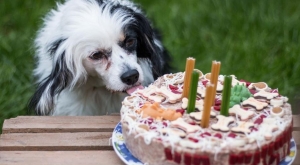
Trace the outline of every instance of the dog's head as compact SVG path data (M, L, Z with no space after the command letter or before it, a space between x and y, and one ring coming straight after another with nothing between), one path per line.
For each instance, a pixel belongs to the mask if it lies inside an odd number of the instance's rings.
M125 0L70 0L65 3L58 6L57 10L51 11L47 16L44 23L44 27L40 31L36 40L37 50L37 54L39 61L35 74L39 77L39 85L37 90L30 103L31 108L34 108L38 114L48 114L53 108L53 100L56 95L66 88L73 89L89 83L96 87L105 86L108 90L121 92L139 85L147 85L167 70L168 66L165 62L168 57L149 21L137 6L129 1Z

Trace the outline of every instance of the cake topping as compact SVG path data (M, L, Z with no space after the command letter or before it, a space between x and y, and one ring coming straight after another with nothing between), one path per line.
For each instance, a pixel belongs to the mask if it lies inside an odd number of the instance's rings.
M241 120L246 120L252 117L253 115L254 117L254 112L249 110L250 111L247 111L241 108L240 105L237 105L233 106L233 107L229 109L229 114L234 115L238 115L236 116L240 117Z
M138 93L139 93L143 96L155 102L159 102L159 103L165 100L166 99L162 96L158 95L154 92L156 92L156 89L157 87L153 85L150 85L149 87L142 90L139 90Z
M156 93L164 96L165 98L166 96L167 101L171 103L175 103L180 100L181 100L181 96L183 95L179 94L176 94L170 91L164 86L160 88L158 88L156 89Z
M259 82L257 83L252 83L247 87L250 89L255 89L259 91L264 90L265 90L269 87L268 86L265 82Z
M167 134L169 136L178 136L182 138L185 138L186 136L186 134L183 130L175 128L165 128L160 131L164 134Z
M142 118L151 117L158 120L162 120L164 119L172 121L177 119L178 118L182 116L182 114L177 112L174 110L169 109L165 109L161 108L159 103L157 102L156 102L152 104L148 102L149 103L145 103L142 108L137 111L138 113L142 114Z
M278 93L273 93L267 92L263 90L259 91L259 92L254 94L254 97L259 97L260 98L261 97L269 100L279 95Z
M249 133L251 132L250 127L253 127L254 125L254 123L250 122L241 121L237 121L237 124L239 124L235 127L231 128L231 131L238 133L243 133L247 134L245 133Z
M244 82L242 82L238 80L237 79L234 75L230 75L232 76L232 86L241 85L247 86L246 85L246 83Z
M196 132L196 131L200 129L201 128L197 125L192 125L188 123L185 122L183 118L179 118L176 120L171 122L171 126L181 129L188 133Z
M228 125L234 122L234 118L231 116L227 117L220 115L219 114L216 118L218 119L218 122L216 124L212 124L211 128L215 130L217 130L225 132L229 131L229 129Z
M198 87L197 90L197 94L201 96L203 99L205 96L205 88L203 87Z
M242 105L246 105L245 106L249 105L256 108L256 109L260 111L261 109L262 111L264 107L268 106L268 103L258 101L252 97L250 97L250 98L242 102Z
M203 109L203 100L196 100L195 107L197 109L200 111L204 110ZM187 98L183 98L182 101L182 106L180 106L184 109L186 109L188 105L188 99Z
M204 76L205 79L209 81L211 80L211 73L206 73Z
M273 107L278 107L282 106L284 102L283 99L279 98L275 98L270 100L270 105L275 106Z
M232 107L237 104L239 104L243 101L247 99L252 96L252 95L247 88L243 85L236 85L232 88L231 88L230 105L230 107Z
M276 131L277 129L278 131L278 126L274 123L276 123L276 119L274 118L265 118L260 126L261 126L261 130L263 130L263 133L266 140L268 140L272 139L272 132Z
M273 107L270 112L271 116L276 117L276 116L281 117L284 115L284 110L280 107Z
M193 112L189 114L191 118L197 121L201 121L202 117L203 111L199 112ZM211 111L210 113L210 117L214 117L212 118L216 117L217 114L215 112Z

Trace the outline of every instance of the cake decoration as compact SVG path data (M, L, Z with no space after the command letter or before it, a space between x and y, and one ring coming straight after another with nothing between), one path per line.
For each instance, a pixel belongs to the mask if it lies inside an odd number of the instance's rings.
M218 83L218 79L220 71L221 64L222 63L218 61L214 61L212 62L211 75L210 80L210 84L211 84L215 85L213 87L213 93L211 103L212 106L213 104L214 99L215 101L215 96Z
M225 76L224 83L224 89L222 93L222 98L221 109L220 114L224 116L228 116L229 114L228 109L229 111L229 104L230 100L231 88L232 77L230 76Z
M199 126L197 125L192 125L188 123L185 122L182 118L178 118L177 120L171 122L171 126L174 127L180 128L181 129L188 133L197 132L195 131L199 130Z
M218 92L218 88L214 91L215 84L211 80L213 74L200 74L206 76L199 76L197 86L197 96L193 98L195 106L193 112L187 113L188 101L190 96L182 97L184 89L185 83L184 79L187 71L169 74L158 78L155 82L148 87L135 91L129 96L125 98L122 104L121 115L122 130L126 145L132 154L143 162L150 165L200 165L204 164L221 165L243 164L241 165L264 164L275 165L288 154L289 143L292 136L292 110L287 97L281 95L277 89L271 89L265 82L255 83L237 79L234 75L230 75L232 81L229 85L231 96L237 93L241 93L233 104L227 108L220 108L228 111L228 116L223 114L219 110L220 106L224 105L223 101L231 97L225 97L223 93L226 90L225 83L227 75L218 75L216 84L223 84L222 92ZM163 94L156 91L161 89L168 91ZM170 99L173 95L175 93L176 99ZM213 94L216 99L211 99ZM177 99L180 94L180 99Z
M201 121L202 120L203 112L204 111L199 111L201 112L194 112L190 113L190 117L195 120L197 121ZM210 112L210 118L212 118L216 117L217 114L215 112L211 111Z
M232 80L232 86L240 85L244 85L245 87L246 83L238 80L237 80L236 76L232 75L231 74Z
M231 88L231 92L230 99L229 107L233 107L234 105L239 104L243 101L248 99L248 98L252 96L252 95L246 87L245 85L240 85L238 84L236 85Z
M284 103L283 99L279 98L275 98L270 100L270 105L271 105L275 107L279 107L283 105Z
M262 102L261 102L257 100L252 97L251 97L246 100L242 102L242 105L246 106L250 106L256 108L256 110L260 111L261 110L267 106L268 106L268 103Z
M175 111L171 109L165 109L161 108L158 102L156 102L152 104L148 102L147 104L146 102L140 110L138 110L138 113L141 113L143 118L150 117L151 117L158 120L163 120L163 119L172 121L177 119L182 116L182 114Z
M261 98L269 100L279 95L277 94L279 93L275 93L267 92L263 90L259 91L259 92L254 94L254 97L257 98Z
M215 130L217 130L225 132L229 131L231 129L227 126L230 124L234 122L234 118L231 116L227 117L222 115L218 115L216 118L218 119L217 123L213 124L212 124L211 128Z
M211 84L206 87L206 96L204 102L204 108L202 112L201 125L202 128L207 128L209 125L211 110L212 98L214 97L212 97L214 90L214 86L215 85Z
M235 105L231 108L229 110L229 114L232 115L238 115L236 116L240 117L241 120L246 120L252 117L252 115L253 117L255 113L254 112L249 110L247 111L240 107L240 105L236 104L238 105Z
M270 112L271 116L276 117L276 116L281 117L284 115L284 111L281 107L275 106L277 107L273 107Z
M199 78L199 74L198 72L194 70L192 73L192 77L191 78L189 90L190 90L189 93L188 102L187 113L190 113L195 111L196 98L197 92L198 82Z
M251 122L241 121L237 121L237 126L236 126L230 129L233 130L231 131L238 133L242 133L246 134L251 132L250 127L253 127L254 125L255 124Z
M266 140L270 140L272 137L272 132L276 131L278 128L279 127L275 124L273 123L276 123L276 119L274 118L265 118L260 126L261 126L261 127L264 131L264 136Z
M184 97L188 98L189 92L189 87L191 79L192 73L193 69L194 71L195 59L193 58L187 58L186 65L184 80L184 84L183 88L182 97Z
M203 109L203 103L204 105L203 100L196 100L195 103L195 108L200 111L204 110ZM188 99L186 98L182 98L182 106L180 106L184 109L186 109L188 105Z
M258 91L267 90L268 89L268 85L264 82L260 82L256 83L252 83L247 87L250 89L256 89Z

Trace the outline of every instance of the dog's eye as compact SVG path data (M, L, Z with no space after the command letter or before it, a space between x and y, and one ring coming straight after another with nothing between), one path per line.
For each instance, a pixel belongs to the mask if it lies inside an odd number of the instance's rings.
M127 39L126 41L126 45L127 49L129 47L135 46L136 42L136 39L134 38L129 38L131 39Z
M93 60L100 60L101 59L106 55L102 52L96 52L94 53L90 56L88 57L91 58Z

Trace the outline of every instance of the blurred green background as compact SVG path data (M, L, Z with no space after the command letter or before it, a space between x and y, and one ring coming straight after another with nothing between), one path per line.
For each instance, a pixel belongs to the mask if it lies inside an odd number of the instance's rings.
M264 81L271 87L278 87L281 94L288 96L295 112L300 109L300 43L300 1L288 0L185 0L135 0L146 12L148 16L160 30L164 37L164 43L173 58L172 64L177 72L184 70L186 57L192 56L196 58L196 67L205 73L210 71L212 60L222 61L221 74L234 74L238 77L253 82ZM0 129L5 119L22 115L28 115L27 103L34 90L34 80L32 76L32 71L34 67L33 42L36 33L42 22L42 18L56 3L52 0L37 1L33 0L1 0L0 5L0 109Z

